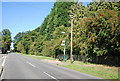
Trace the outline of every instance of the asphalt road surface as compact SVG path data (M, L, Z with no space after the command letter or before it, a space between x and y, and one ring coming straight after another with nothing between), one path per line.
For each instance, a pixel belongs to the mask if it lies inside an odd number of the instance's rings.
M73 81L77 80L84 81L93 81L94 78L95 80L96 81L102 81L104 80L100 80L100 78L93 76L83 73L73 70L62 67L48 63L42 61L29 57L14 53L9 53L11 54L8 54L6 59L3 72L1 78L1 79L5 80L3 79L29 79L29 80L30 81L30 79L35 79L33 80L38 79L39 79L39 81L44 79L45 81L45 79L50 81L51 80L57 81L61 80L68 81L66 80L71 81L69 80Z

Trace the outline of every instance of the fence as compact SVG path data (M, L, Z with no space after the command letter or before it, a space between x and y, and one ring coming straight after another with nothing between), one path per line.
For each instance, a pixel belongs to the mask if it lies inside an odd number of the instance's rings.
M120 55L119 54L117 55L113 55L99 56L92 56L92 58L88 60L86 60L90 57L86 57L83 55L75 55L73 56L74 60L86 62L94 63L99 64L103 64L113 66L120 66Z

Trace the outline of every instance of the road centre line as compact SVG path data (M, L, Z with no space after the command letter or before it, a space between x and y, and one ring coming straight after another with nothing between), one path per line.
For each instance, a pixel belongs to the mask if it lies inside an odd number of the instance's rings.
M37 67L31 63L27 61L26 63L27 63L33 67Z
M55 79L56 81L60 81L58 80L54 77L46 72L42 72L47 75L53 79Z

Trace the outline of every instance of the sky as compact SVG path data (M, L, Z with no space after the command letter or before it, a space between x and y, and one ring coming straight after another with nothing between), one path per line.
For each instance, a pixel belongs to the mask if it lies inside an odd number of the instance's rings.
M57 0L0 0L3 2L55 2ZM75 1L87 2L91 2L92 0L73 0ZM74 1L72 0L61 0L65 2L68 1L66 2L70 1L68 2ZM99 1L101 0L96 0ZM113 0L111 0L111 1L112 1Z
M0 32L3 29L9 29L11 32L12 40L16 34L20 32L29 31L30 29L30 31L35 29L41 25L44 20L45 17L50 13L51 9L52 7L53 9L54 2L6 2L8 1L0 3L0 5L1 6L2 3L2 8L0 7L0 11L3 11L2 12L2 13L0 12L0 19L1 19L0 26L1 27L3 28L0 28ZM83 4L86 5L86 3Z
M2 29L2 2L0 2L0 32Z
M45 17L50 13L51 9L52 8L54 3L52 2L2 2L2 29L9 29L11 31L12 39L18 32L22 32L32 30L36 28L41 25Z

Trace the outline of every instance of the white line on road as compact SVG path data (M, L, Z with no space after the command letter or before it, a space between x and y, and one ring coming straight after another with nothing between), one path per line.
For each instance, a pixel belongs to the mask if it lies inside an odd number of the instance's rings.
M53 79L55 79L56 81L60 81L58 80L54 77L46 72L42 72L47 75Z
M4 59L2 65L2 72L4 67L4 66L7 56L3 56L2 58ZM0 80L2 81L3 77L3 72L0 77Z
M32 66L35 67L37 67L31 63L27 61L26 63L27 63Z
M3 68L4 65L6 60L6 56L2 57L4 58L2 65Z

